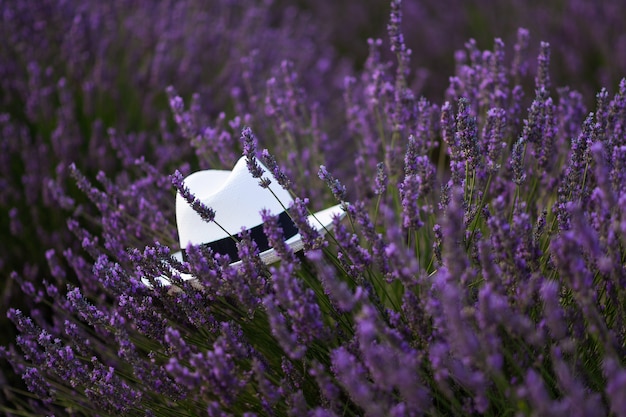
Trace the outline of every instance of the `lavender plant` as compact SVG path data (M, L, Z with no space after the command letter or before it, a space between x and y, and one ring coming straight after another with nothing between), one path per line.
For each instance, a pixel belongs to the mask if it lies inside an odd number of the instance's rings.
M405 19L403 30L408 46L418 52L411 61L411 67L417 75L412 80L412 88L432 100L440 100L441 90L447 86L449 76L454 69L456 59L466 54L454 55L450 53L472 37L482 46L489 44L494 37L499 37L508 44L515 43L517 27L528 27L534 38L550 42L554 59L550 69L562 85L572 85L582 92L589 106L593 105L593 94L603 87L614 88L626 72L626 58L617 52L625 49L626 33L621 17L626 13L626 4L619 0L606 0L600 3L588 0L554 0L550 1L518 0L477 0L472 2L451 0L446 2L434 1L408 1L403 4ZM361 40L364 36L380 36L385 32L387 3L380 1L345 0L339 3L303 0L304 5L327 22L339 22L332 26L332 37L339 50L364 58L368 55L367 47ZM534 55L538 50L539 43L532 42L529 46ZM536 62L527 62L532 69L536 68ZM524 84L526 88L532 88L532 84Z
M29 282L40 283L48 267L60 268L71 282L77 283L72 268L82 248L66 225L68 215L83 219L82 225L96 235L114 232L121 222L135 224L122 241L129 246L142 247L154 240L149 224L164 244L176 241L172 206L158 203L171 200L172 190L167 174L178 170L185 174L202 167L230 166L233 153L239 153L238 131L243 124L265 119L264 92L268 78L278 85L294 77L311 87L342 75L344 65L325 39L324 29L295 7L279 7L268 2L195 1L163 1L156 5L136 1L94 2L47 0L0 0L0 209L0 329L0 345L15 339L5 315L10 304L27 310L33 307L8 276L14 270ZM103 226L88 198L100 206L128 203L113 224ZM330 88L313 88L309 94L321 105L332 107L341 97ZM84 193L87 181L74 182L72 164L91 182L101 183L104 193ZM110 191L116 186L141 198L114 200ZM180 96L191 102L187 114L178 113ZM177 93L168 93L167 86L176 84ZM283 99L277 95L267 101Z
M592 113L584 108L582 96L573 90L554 87L550 74L550 44L541 42L532 90L525 89L529 32L520 30L510 59L505 44L497 38L492 50L480 51L474 41L467 44L467 62L460 63L440 104L417 97L411 87L410 52L402 35L400 1L393 0L388 30L395 64L381 59L381 40L369 41L370 55L362 72L345 80L344 126L353 143L330 143L323 119L287 61L280 65L281 78L270 78L264 91L239 97L238 110L263 104L264 116L244 114L211 122L170 87L167 94L179 135L189 141L201 166L230 165L245 151L253 176L262 160L280 183L297 197L289 212L303 235L305 251L294 253L284 243L278 220L263 212L265 233L282 260L278 264L262 264L257 246L244 232L238 245L241 267L203 247L188 247L184 263L171 256L177 246L170 205L173 201L172 183L211 222L212 210L184 189L179 172L171 176L149 157L132 159L134 170L116 179L99 173L96 187L76 164L67 170L87 200L75 201L59 188L56 197L76 211L67 224L79 246L63 253L72 270L63 269L58 252L45 253L51 269L43 285L34 285L22 272L11 277L36 304L28 313L12 308L8 315L20 332L15 344L0 348L0 353L22 377L32 397L10 391L15 403L4 412L25 415L300 415L323 416L358 415L626 415L626 268L626 80L622 80L613 96L600 90ZM308 211L337 201L343 204L347 219L335 219L332 231L323 238L305 223ZM338 154L326 164L323 151L355 148L355 155ZM340 168L339 160L354 162L353 169ZM181 273L193 274L194 280L181 280Z

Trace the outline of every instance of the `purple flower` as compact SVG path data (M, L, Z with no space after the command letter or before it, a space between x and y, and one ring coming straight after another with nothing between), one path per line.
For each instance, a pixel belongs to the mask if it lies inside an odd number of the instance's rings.
M6 215L0 231L0 269L9 280L2 297L17 336L0 354L14 369L3 371L8 413L57 414L73 410L82 414L339 415L460 415L481 414L591 415L620 414L623 401L624 314L626 210L626 83L612 78L624 65L619 54L609 57L599 45L618 45L606 35L623 14L613 0L596 8L575 1L558 11L511 3L504 19L494 23L478 4L469 20L466 5L391 1L386 41L353 42L354 27L377 10L352 1L277 8L251 1L217 3L210 15L194 0L147 8L129 1L113 9L104 2L75 8L72 0L43 9L26 0L5 4L0 51L11 52L0 70L5 114L0 116L0 203ZM274 180L295 197L288 213L298 228L304 253L293 253L275 217L262 210L263 230L275 255L270 265L246 230L237 236L238 263L203 246L187 246L185 261L179 259L172 187L208 222L216 215L185 187L184 177L195 170L229 168L243 151L251 173L265 188ZM468 21L516 28L514 17L531 22L551 44L530 42L528 29L519 29L511 58L501 38L488 51L480 48L485 39L471 39L456 54L445 45L462 44ZM309 207L326 208L326 185L345 207L346 219L335 218L323 237L308 221ZM454 58L455 69L429 72L445 53ZM12 388L20 376L33 394L30 398ZM593 82L571 83L573 72L593 75ZM545 36L558 14L561 36ZM252 129L276 152L260 151ZM352 64L360 49L369 54L361 66ZM420 41L420 55L411 55L414 40ZM340 16L351 16L339 26L330 24ZM568 50L569 39L578 41L577 51ZM402 19L427 23L403 26ZM535 47L538 59L526 56Z
M205 206L202 202L195 197L184 184L184 180L182 174L177 170L171 177L172 183L177 190L180 194L187 202L201 217L204 221L208 222L212 222L215 218L215 214L214 210L209 207Z
M387 188L388 182L388 176L385 170L384 163L380 162L377 165L377 173L375 183L376 185L374 191L375 194L380 195L384 194Z
M333 351L331 356L333 373L348 393L351 401L355 403L369 414L376 415L384 415L385 404L376 398L374 385L369 381L366 368L358 360L355 356L342 347Z
M419 353L410 347L403 339L400 334L391 329L384 327L373 308L364 307L358 318L357 325L357 336L365 365L379 390L386 391L397 389L402 396L407 412L420 413L430 407L429 391L423 387L419 377Z
M300 358L306 351L306 347L316 340L324 340L327 336L327 331L324 324L320 308L315 301L316 297L312 290L304 287L300 281L295 277L294 265L283 263L278 267L271 267L273 282L272 286L273 294L264 300L265 305L272 303L274 308L280 307L284 311L285 323L291 323L290 340L297 342L297 348L289 355L293 359ZM277 317L279 323L284 321Z
M285 242L283 231L280 226L278 220L278 216L273 215L265 209L260 212L263 222L263 229L271 248L276 251L280 259L291 264L296 264L299 262L291 249Z
M292 359L301 359L306 352L306 346L299 343L297 335L290 332L288 321L284 314L279 309L278 302L273 296L269 295L264 298L263 305L267 314L272 334L284 352Z
M469 102L465 97L458 100L458 112L456 118L456 137L455 142L459 145L462 158L467 162L470 169L475 170L481 165L482 161L480 157L482 152L479 146L477 127L475 118L470 113Z
M249 127L245 127L242 131L241 136L243 143L243 153L246 158L247 167L249 171L254 178L260 178L264 175L264 171L258 163L256 159L256 139ZM260 184L266 189L269 184L269 179L265 178L260 180Z
M377 262L378 266L383 274L386 275L390 272L389 261L388 257L386 253L387 246L381 234L377 233L371 219L362 203L358 202L348 206L348 214L351 218L355 219L358 225L362 228L362 232L367 242L371 245L373 258Z
M324 165L321 165L319 169L318 174L319 178L323 180L328 186L336 199L341 202L344 202L346 198L346 187L342 185L340 181L332 176L328 171Z
M535 78L535 82L537 90L550 90L549 62L550 64L550 44L546 42L541 42L540 48L540 53L538 57L538 65L537 74Z
M520 185L526 180L527 176L524 170L525 139L519 138L514 144L512 149L510 162L513 173L513 181L516 185Z
M261 156L263 161L276 180L283 188L287 190L291 190L292 184L290 180L284 172L280 168L273 155L272 155L265 149L264 149Z
M610 407L610 411L617 416L624 416L626 412L625 393L626 395L626 372L616 359L612 358L606 358L604 362L604 371L607 378L606 393L609 399Z
M403 226L408 229L420 229L424 224L420 217L420 208L418 204L418 200L421 196L419 193L422 183L422 178L416 174L406 176L404 182L400 184L399 188L402 199L403 215Z
M308 252L306 256L314 264L316 273L326 295L333 307L339 312L350 312L363 295L362 290L359 286L353 291L346 281L342 281L338 275L337 269L326 263L321 251L317 250ZM352 270L347 272L352 275L356 280L357 272Z
M400 26L402 22L401 0L393 0L391 3L391 9L389 22L387 28L390 40L390 48L392 52L396 53L399 64L398 71L399 79L405 80L404 79L408 72L408 67L410 60L411 50L407 48L404 40L404 36L401 30Z
M484 127L483 134L483 139L485 143L485 148L486 152L485 157L485 163L488 173L494 173L498 171L500 167L500 157L504 147L507 146L503 136L504 134L504 128L506 125L506 113L504 109L500 108L491 108L487 114L487 120Z
M298 228L299 232L301 236L305 251L313 250L321 248L327 245L327 243L319 233L308 223L307 218L308 211L306 207L309 201L305 199L296 198L291 204L289 210L290 216Z
M449 102L445 102L441 109L441 120L440 122L443 142L447 145L447 150L450 158L451 180L451 184L461 185L464 180L465 174L465 165L462 159L462 153L455 130L454 117L452 113L452 106Z
M48 382L43 378L38 369L33 367L30 367L25 370L25 372L21 375L29 391L47 403L51 403L53 400L52 394L54 392Z
M359 235L348 232L347 228L337 218L333 220L334 231L334 235L340 250L338 254L338 260L343 261L343 266L350 275L356 279L360 278L368 267L372 264L372 257L367 249L363 247L359 244Z

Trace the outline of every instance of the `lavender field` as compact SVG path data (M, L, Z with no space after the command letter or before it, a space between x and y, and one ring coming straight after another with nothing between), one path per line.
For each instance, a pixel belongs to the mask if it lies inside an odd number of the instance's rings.
M202 0L157 1L0 0L0 411L9 416L626 416L626 25L626 3L620 0L484 1L364 1ZM302 249L287 245L283 220L264 210L262 230L279 261L267 263L251 231L234 231L236 256L179 242L175 204L177 192L210 224L220 214L186 188L184 177L203 169L231 170L242 155L261 188L280 187L294 198L286 213L300 233ZM323 232L310 225L306 216L337 204L342 211Z

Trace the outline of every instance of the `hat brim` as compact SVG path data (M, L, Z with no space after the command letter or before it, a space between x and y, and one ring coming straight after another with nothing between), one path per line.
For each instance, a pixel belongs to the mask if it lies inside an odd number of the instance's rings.
M333 226L333 218L337 216L344 217L346 213L340 204L325 209L308 216L307 221L313 228L323 235L328 231L332 230ZM304 246L300 233L298 233L285 241L288 247L294 252L302 250ZM262 262L266 264L277 262L280 258L277 252L272 248L260 253L259 256ZM172 273L178 273L182 280L191 280L196 278L191 274L183 273L172 268ZM160 276L155 279L166 287L172 284L167 276ZM171 255L180 262L183 262L182 251L177 251ZM229 265L232 267L238 267L244 262L240 260ZM142 278L142 282L148 286L152 286L147 278Z

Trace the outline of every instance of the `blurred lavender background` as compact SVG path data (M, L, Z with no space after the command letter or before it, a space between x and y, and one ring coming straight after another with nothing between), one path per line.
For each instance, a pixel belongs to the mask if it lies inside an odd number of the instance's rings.
M290 168L297 159L300 169L289 172L296 180L296 187L304 187L322 163L346 182L355 174L352 151L356 145L345 126L344 83L346 76L361 77L369 53L367 38L384 38L383 60L391 60L386 33L389 10L388 1L204 1L197 0L148 2L128 0L109 2L61 0L0 0L0 329L0 346L12 343L16 334L5 317L9 306L30 309L34 300L26 299L11 274L14 270L23 280L37 283L66 275L69 282L79 282L69 267L81 262L81 242L66 224L70 215L81 218L94 236L115 232L114 227L100 224L84 194L77 187L69 167L72 163L90 180L131 194L155 186L151 199L125 208L134 218L161 229L163 245L176 242L172 190L166 176L178 169L185 174L199 168L229 167L236 157L237 128L253 121L258 139ZM590 108L601 85L613 93L626 71L626 3L620 0L520 1L404 1L403 38L413 53L408 79L415 97L422 95L439 105L466 52L456 53L472 37L480 49L491 49L495 36L504 39L510 57L520 27L528 28L531 36L527 56L537 56L540 40L551 43L550 77L555 87L570 85L583 93L584 105ZM130 238L139 247L152 242L154 236L138 233ZM295 120L310 116L312 129L304 133ZM314 197L320 190L309 190L308 195Z
M537 56L540 40L551 44L553 57L551 71L559 86L574 86L588 97L592 97L602 87L616 86L626 70L626 34L623 23L624 3L618 0L597 2L586 0L493 0L479 0L473 1L451 0L446 2L428 1L405 1L402 8L404 14L403 31L407 45L413 51L412 62L419 93L423 93L427 98L436 100L448 83L448 77L454 72L454 53L471 38L475 39L481 49L491 47L494 38L500 38L508 45L514 44L518 27L528 28L535 41L530 43L529 56ZM332 41L341 54L356 58L356 65L361 64L367 55L367 46L361 39L382 36L387 20L388 5L383 1L365 1L349 0L335 3L302 0L305 7L328 23Z

